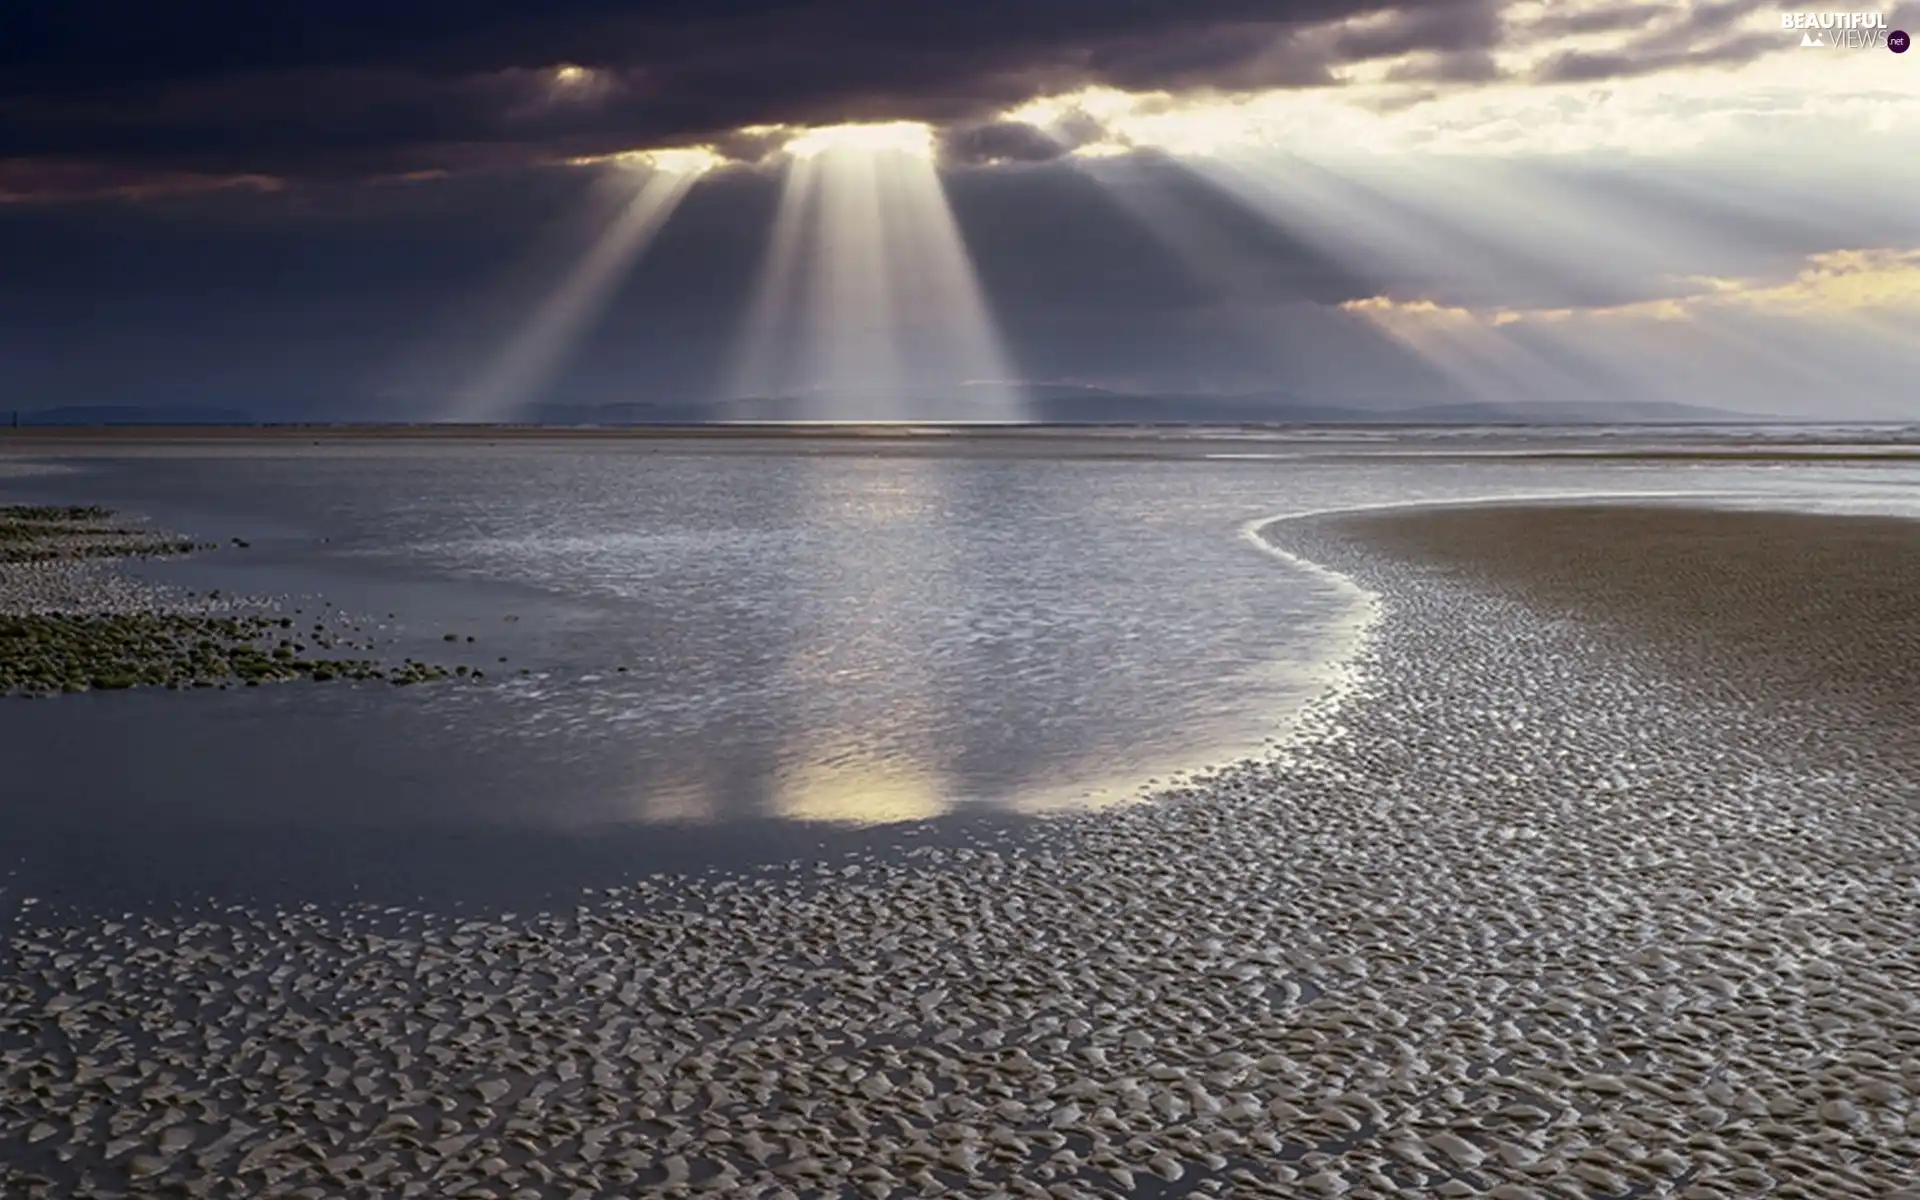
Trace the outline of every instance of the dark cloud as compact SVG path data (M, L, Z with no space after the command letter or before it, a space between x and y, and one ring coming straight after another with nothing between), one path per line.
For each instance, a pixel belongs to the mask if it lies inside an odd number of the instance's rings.
M1050 161L1065 154L1072 146L1031 125L1019 122L987 122L955 126L944 131L941 140L942 161L954 165L974 165L1008 163L1030 163Z
M1223 25L1180 38L1132 38L1103 50L1088 62L1096 81L1133 90L1203 90L1243 91L1326 86L1335 81L1330 68L1333 62L1324 50L1268 25L1250 23L1242 25Z
M1654 2L1622 3L1574 10L1550 9L1532 17L1519 29L1528 41L1538 42L1570 36L1639 31L1644 35L1638 43L1695 39L1722 33L1750 13L1792 7L1767 0L1706 0L1692 3L1658 0Z
M1805 11L1826 12L1843 11L1882 12L1888 14L1890 28L1910 27L1920 23L1920 3L1915 0L1902 0L1890 6L1873 4L1853 5L1834 5L1822 0L1780 0L1775 8L1785 11Z
M1719 0L1719 2L1695 3L1688 8L1684 16L1666 31L1688 37L1696 37L1719 34L1751 13L1760 10L1777 11L1778 6L1771 0Z
M684 142L718 142L727 153L754 160L778 144L736 132L749 126L914 118L940 125L949 162L1041 162L1054 152L1033 132L1000 125L993 115L1034 96L1096 85L1192 93L1335 86L1345 64L1402 57L1390 80L1432 89L1499 80L1493 52L1515 41L1539 45L1580 33L1642 31L1618 51L1563 53L1540 69L1542 82L1587 81L1703 65L1741 63L1775 48L1778 39L1730 32L1761 0L1620 4L1575 12L1553 9L1517 25L1505 20L1506 0L979 0L971 4L903 4L893 0L544 0L380 0L265 5L209 0L189 6L129 5L123 0L41 0L0 13L0 196L150 195L249 180L373 179L507 169ZM1048 130L1070 146L1101 135ZM587 69L569 78L555 72L563 63Z
M128 5L122 0L67 0L0 15L0 158L54 172L108 164L159 174L345 176L464 170L720 137L743 126L891 118L974 124L1036 93L1101 84L1137 89L1223 90L1322 85L1343 60L1403 52L1471 53L1499 40L1494 0L988 0L964 5L899 4L894 0L660 0L640 6L623 0L395 0L259 5L230 0L188 6ZM1367 17L1365 33L1330 40L1314 30L1349 17ZM571 62L593 74L562 81L550 69Z
M1395 56L1418 52L1460 52L1486 49L1501 41L1500 4L1490 3L1426 7L1405 13L1401 19L1341 35L1333 44L1339 61L1354 61Z
M1421 55L1390 70L1386 78L1391 83L1429 83L1466 84L1494 82L1504 74L1491 53L1481 50L1466 50L1449 53Z
M1525 30L1530 39L1538 39L1618 32L1651 28L1672 15L1674 8L1667 3L1630 3L1593 8L1548 10L1526 23Z
M1738 66L1782 49L1787 43L1776 33L1731 33L1733 27L1755 11L1778 9L1772 0L1719 0L1681 6L1627 5L1590 11L1586 14L1549 14L1529 28L1529 35L1537 39L1549 36L1640 28L1642 32L1614 51L1569 51L1549 57L1533 74L1538 83L1588 82L1645 75L1676 69L1721 66Z
M1700 45L1677 45L1661 37L1638 42L1616 52L1568 52L1551 57L1538 68L1533 77L1537 83L1578 83L1630 77L1677 69L1712 66L1729 67L1742 65L1781 49L1782 41L1778 33L1752 33L1726 37Z

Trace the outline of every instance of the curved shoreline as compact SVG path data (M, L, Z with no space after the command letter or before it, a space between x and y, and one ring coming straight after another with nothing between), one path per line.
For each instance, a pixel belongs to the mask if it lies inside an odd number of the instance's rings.
M1337 521L1340 530L1400 559L1445 572L1531 604L1546 618L1579 620L1618 654L1652 654L1678 678L1750 690L1840 746L1876 737L1886 743L1875 751L1920 760L1920 633L1920 519L1904 515L1817 513L1781 506L1653 505L1612 496L1558 502L1429 507L1350 514Z
M1290 525L1285 548L1386 597L1335 722L1293 756L1220 767L1153 805L1070 819L1032 844L776 868L716 880L650 879L563 912L480 921L405 913L397 931L364 912L206 911L124 927L102 922L29 931L11 945L0 1001L0 1096L18 1136L0 1135L0 1181L36 1196L25 1172L85 1169L109 1187L227 1178L254 1192L496 1193L811 1195L1232 1196L1751 1196L1890 1197L1920 1176L1919 809L1899 764L1855 755L1838 774L1780 735L1792 722L1743 688L1674 681L1657 653L1626 652L1521 600L1373 550L1325 521ZM204 1029L144 1058L106 1036L121 1027ZM96 1105L82 1128L59 1117L83 1097ZM145 1095L183 1117L156 1125Z
M383 681L403 685L460 677L485 678L480 668L349 656L378 652L367 625L332 612L322 621L302 620L298 631L283 602L267 597L206 596L141 580L125 568L131 561L183 558L224 547L154 530L141 521L129 527L113 523L115 511L96 505L81 506L0 504L0 697L37 697L100 690L160 689L176 691L302 681ZM244 551L249 543L233 537L231 546Z
M1268 531L1291 523L1331 520L1369 514L1474 508L1488 505L1662 499L1698 499L1729 495L1723 492L1700 490L1668 490L1664 491L1596 493L1592 491L1488 495L1431 500L1400 501L1289 512L1249 520L1240 527L1240 535L1260 551L1350 594L1354 608L1335 630L1336 645L1322 654L1317 668L1328 676L1319 695L1281 720L1282 735L1275 753L1284 753L1297 741L1325 735L1323 726L1337 720L1339 709L1358 683L1357 668L1385 616L1387 599L1348 574L1283 548L1268 536ZM1203 773L1222 768L1222 764L1208 763L1188 770Z

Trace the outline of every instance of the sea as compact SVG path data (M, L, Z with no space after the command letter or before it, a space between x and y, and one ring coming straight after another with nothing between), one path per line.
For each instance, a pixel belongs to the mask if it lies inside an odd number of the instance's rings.
M0 502L99 503L221 546L186 559L132 565L145 579L201 593L270 598L298 621L351 619L380 640L383 654L478 668L485 678L413 686L339 682L180 693L141 691L0 701L0 896L104 908L213 903L373 903L487 908L548 906L652 872L695 872L963 837L1015 838L1061 815L1135 802L1195 770L1283 750L1294 719L1337 680L1362 609L1351 584L1266 550L1253 532L1266 520L1357 508L1499 498L1610 496L1809 510L1920 513L1913 430L1787 427L1730 430L1122 431L823 433L786 437L486 436L107 438L31 444L0 452ZM1701 461L1676 452L1780 450L1764 461Z

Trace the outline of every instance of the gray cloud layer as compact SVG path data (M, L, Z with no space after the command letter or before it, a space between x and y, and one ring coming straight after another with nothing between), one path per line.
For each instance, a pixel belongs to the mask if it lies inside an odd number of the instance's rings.
M1037 161L1049 152L1031 133L981 124L993 113L1036 94L1093 85L1183 91L1328 86L1338 66L1411 54L1398 79L1450 87L1497 78L1492 52L1513 40L1592 30L1646 31L1620 54L1566 56L1548 64L1543 80L1585 80L1754 57L1778 41L1729 35L1727 27L1758 0L1686 5L1629 4L1512 27L1499 0L986 0L968 4L902 4L894 0L669 0L638 6L616 0L469 0L342 0L329 4L154 6L111 0L70 0L0 16L0 188L16 193L200 175L342 178L507 166L725 136L742 126L894 118L950 125L949 147L961 161ZM558 87L550 68L564 62L594 69L591 77ZM1332 38L1313 31L1352 16L1368 19Z

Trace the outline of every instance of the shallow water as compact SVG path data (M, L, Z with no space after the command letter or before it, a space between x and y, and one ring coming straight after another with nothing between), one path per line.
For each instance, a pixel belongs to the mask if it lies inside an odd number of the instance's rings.
M1276 440L1269 458L1220 458L1249 447L1160 437L1119 457L1097 442L943 443L896 451L765 443L401 444L205 448L74 458L65 473L0 478L0 499L105 502L204 538L250 542L143 573L200 590L284 596L303 618L340 610L372 619L392 652L484 668L488 680L407 689L338 683L203 694L105 694L6 704L0 726L7 821L20 854L8 890L109 904L149 897L432 899L511 903L672 867L808 855L910 825L922 836L1128 798L1148 779L1256 753L1323 686L1352 602L1335 583L1262 552L1239 532L1251 520L1294 511L1493 495L1712 491L1733 502L1899 510L1915 500L1911 465L1788 468L1388 458L1435 439Z

